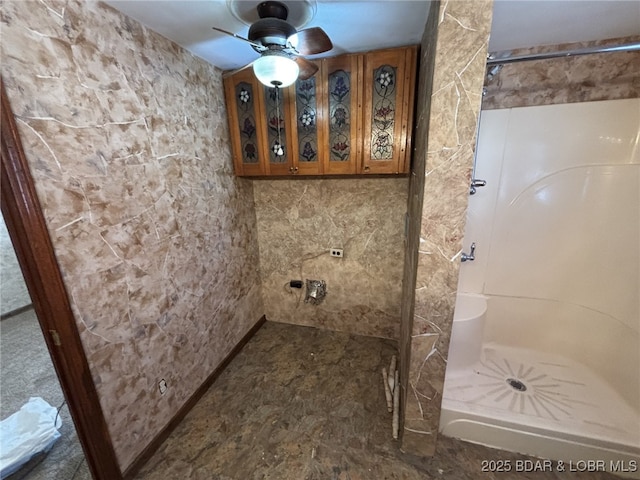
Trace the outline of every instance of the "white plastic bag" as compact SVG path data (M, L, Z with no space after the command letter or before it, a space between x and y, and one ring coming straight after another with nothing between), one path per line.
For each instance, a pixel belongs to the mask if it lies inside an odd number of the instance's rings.
M47 452L61 435L58 431L62 423L60 416L57 416L57 410L40 397L31 397L27 403L17 412L0 422L0 478L5 478L16 471L36 454L40 452Z

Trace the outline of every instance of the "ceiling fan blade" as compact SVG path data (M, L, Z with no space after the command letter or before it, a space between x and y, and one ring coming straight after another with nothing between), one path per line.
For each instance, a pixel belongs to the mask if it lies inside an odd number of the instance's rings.
M299 75L299 79L305 80L313 76L319 70L318 66L308 60L307 60L302 57L295 57L294 60L298 65L300 70Z
M233 37L240 40L244 41L252 45L255 49L259 51L263 51L267 50L267 47L261 44L254 42L251 40L240 36L236 34L216 27L212 27L212 29Z
M310 55L322 53L331 50L333 46L332 42L322 28L317 27L305 29L297 32L298 42L296 48L299 53L303 55Z
M236 74L237 73L246 69L252 66L255 61L255 60L237 69L227 71L222 73L222 78L225 79Z

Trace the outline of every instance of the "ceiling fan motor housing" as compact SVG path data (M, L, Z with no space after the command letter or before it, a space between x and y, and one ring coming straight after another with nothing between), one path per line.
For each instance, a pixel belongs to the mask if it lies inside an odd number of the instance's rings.
M266 46L275 44L276 45L285 46L288 38L296 33L296 29L291 25L285 21L277 18L264 18L251 25L248 33L248 37L251 41L258 42Z

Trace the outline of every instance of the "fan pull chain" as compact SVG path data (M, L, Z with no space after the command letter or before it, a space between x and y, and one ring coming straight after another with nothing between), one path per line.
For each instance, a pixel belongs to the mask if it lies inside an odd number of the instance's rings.
M277 142L278 147L275 151L276 156L283 156L284 152L281 140L281 128L280 121L281 123L280 114L280 107L279 109L280 103L279 88L276 84L275 88L276 90L276 104L277 126L277 133L278 137Z

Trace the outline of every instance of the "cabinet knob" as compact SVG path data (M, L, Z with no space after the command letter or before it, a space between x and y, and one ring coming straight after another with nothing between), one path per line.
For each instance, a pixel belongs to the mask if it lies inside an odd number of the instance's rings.
M365 165L364 168L365 171L369 171L370 170L370 166L369 165Z
M290 167L290 173L294 174L298 172L298 167Z

